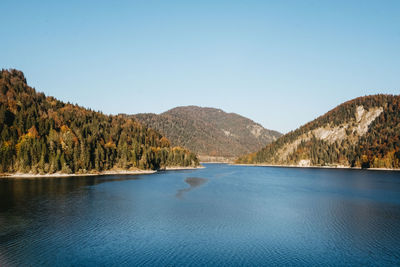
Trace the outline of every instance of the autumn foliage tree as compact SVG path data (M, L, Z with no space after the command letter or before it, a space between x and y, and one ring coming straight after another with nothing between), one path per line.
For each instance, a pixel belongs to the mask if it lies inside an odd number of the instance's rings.
M368 168L400 168L400 95L389 95L377 94L358 98L345 102L322 116L283 136L276 141L268 145L260 151L240 157L237 161L239 163L257 163L280 164L298 164L300 160L305 159L310 160L311 165L318 166L343 165L346 166ZM284 161L278 157L280 151L305 134L309 133L318 128L328 125L332 127L340 126L350 122L356 126L356 120L357 108L361 106L367 111L374 108L382 108L382 111L376 119L371 122L366 133L360 136L354 136L348 127L346 130L346 138L332 142L315 138L310 138L306 141L300 142L294 151L291 151Z
M58 172L71 173L82 173L95 172L117 168L124 169L158 169L167 166L197 166L199 163L196 155L183 148L172 148L168 140L157 132L140 124L132 119L121 116L109 116L68 103L64 103L52 97L48 97L28 86L22 72L15 70L1 70L0 78L0 172L6 173L17 172L48 173Z

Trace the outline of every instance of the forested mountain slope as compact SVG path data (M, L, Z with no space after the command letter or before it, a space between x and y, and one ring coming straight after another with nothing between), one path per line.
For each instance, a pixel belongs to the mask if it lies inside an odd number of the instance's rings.
M194 106L175 107L174 108L159 115L155 114L138 114L133 117L146 125L159 131L163 134L175 145L187 148L201 156L222 157L235 157L261 148L281 136L279 132L268 130L264 128L260 125L249 119L234 113L227 113L219 109Z
M120 116L107 116L99 112L95 112L76 105L67 104L37 92L27 85L25 78L22 72L15 70L1 70L0 78L0 173L11 173L15 172L32 173L52 173L60 171L66 173L81 173L96 172L118 168L123 169L156 169L167 166L194 166L199 164L196 155L187 150L179 147L172 148L168 139L156 132L131 119Z
M337 166L385 168L400 168L400 95L372 95L357 98L342 104L322 116L292 132L288 133L259 151L239 158L236 163L256 163L309 166Z

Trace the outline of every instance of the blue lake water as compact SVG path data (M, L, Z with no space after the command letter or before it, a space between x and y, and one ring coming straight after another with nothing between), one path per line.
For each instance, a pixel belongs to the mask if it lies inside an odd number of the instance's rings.
M400 265L400 172L353 170L310 169L233 166L218 164L206 164L206 169L162 172L150 175L23 179L0 179L0 266L119 266L146 265L150 266L217 265L331 266L383 266Z

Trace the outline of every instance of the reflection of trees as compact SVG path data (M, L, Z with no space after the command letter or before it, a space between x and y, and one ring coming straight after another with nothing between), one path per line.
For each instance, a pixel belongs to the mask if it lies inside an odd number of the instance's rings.
M107 182L111 182L131 180L136 180L142 177L138 175L125 175L111 176L96 176L52 178L6 178L0 180L0 244L4 245L8 250L2 252L0 246L0 265L7 262L8 254L13 254L12 249L23 250L23 247L13 246L11 245L16 242L22 242L27 236L40 235L42 230L41 225L45 225L49 229L56 229L62 231L63 228L75 229L73 227L80 227L76 218L84 216L90 216L92 203L100 203L93 198L104 198L103 194L96 194L92 187ZM23 251L15 254L24 254L29 252ZM18 261L23 259L14 259Z
M185 192L188 192L195 188L200 186L207 182L209 180L205 178L191 177L187 177L185 180L186 183L190 186L189 188L179 189L176 194L176 197L181 198Z
M140 179L140 176L126 175L120 176L94 176L59 178L40 178L26 179L18 178L4 179L0 181L0 212L4 212L13 209L27 209L33 201L42 199L45 195L47 198L59 200L69 194L74 193L81 193L85 192L87 186L94 186L106 182L111 182L129 180L135 180Z

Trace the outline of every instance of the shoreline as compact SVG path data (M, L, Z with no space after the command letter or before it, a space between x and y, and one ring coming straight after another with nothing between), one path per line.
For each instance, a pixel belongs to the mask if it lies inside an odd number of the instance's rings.
M158 171L167 171L184 170L189 170L204 169L205 167L201 165L197 167L182 167L176 166L178 167L173 166L164 168L165 169L161 169Z
M73 177L94 176L117 175L140 175L153 174L158 172L167 171L190 170L202 169L206 167L199 165L201 166L195 167L166 167L165 169L155 170L110 170L97 173L80 173L68 174L59 172L50 174L42 174L22 173L0 174L0 179L15 178L64 178Z
M199 162L202 164L229 164L233 165L235 163L231 162L225 162L214 161L210 162Z
M308 166L288 165L284 165L264 164L237 164L233 163L235 164L228 164L234 166L264 167L288 168L299 168L320 169L333 169L354 170L359 170L378 171L399 171L400 173L400 169L384 168L365 168L357 167L337 166Z

